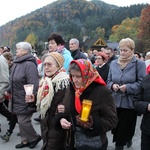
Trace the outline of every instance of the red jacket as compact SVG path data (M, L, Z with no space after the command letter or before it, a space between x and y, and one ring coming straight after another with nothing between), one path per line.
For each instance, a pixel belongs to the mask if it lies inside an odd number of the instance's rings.
M148 67L146 69L146 74L149 74L150 72L150 65L148 65Z

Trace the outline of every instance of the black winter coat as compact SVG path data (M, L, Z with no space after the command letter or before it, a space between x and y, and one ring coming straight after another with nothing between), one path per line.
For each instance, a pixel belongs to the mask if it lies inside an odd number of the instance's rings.
M134 104L133 102L135 109L139 112L137 113L143 114L143 120L142 118L141 128L142 132L143 132L149 136L150 136L150 111L146 110L148 109L148 105L150 102L150 74L149 74L147 75L146 75L143 79L141 83L141 93L137 95L135 95L134 100Z
M58 90L58 91L54 96L50 107L46 113L46 115L44 119L41 119L41 130L43 141L43 145L41 150L64 150L64 143L65 135L65 131L62 129L61 128L57 130L58 129L55 129L53 122L54 117L57 112L57 108L58 104L60 104L61 103L63 98L65 94L65 90L67 89L62 89L64 90Z
M34 56L30 54L27 54L15 59L13 65L10 77L11 86L10 87L12 98L12 112L18 114L31 114L36 111L35 103L26 103L25 100L25 93L24 86L22 85L29 84L34 84L34 89L33 94L36 94L39 86L39 81L37 68L37 64L36 60Z
M96 67L96 71L97 70L99 74L106 83L107 81L107 79L109 71L109 64L105 63L107 64L104 64L101 68L98 66Z
M90 136L95 136L100 135L102 140L102 144L106 142L106 132L116 127L117 123L117 118L116 111L115 102L113 98L109 89L105 86L103 86L94 82L86 89L84 90L80 97L80 99L82 103L83 99L88 99L92 100L93 105L92 103L91 115L93 119L93 130L85 130L85 133ZM73 149L74 145L73 132L75 132L76 122L75 116L78 115L77 110L76 112L74 103L75 104L74 100L75 96L74 93L75 93L74 89L71 84L70 88L67 89L66 94L64 98L64 102L66 113L66 114L61 114L63 113L57 115L56 123L57 127L60 127L59 120L63 117L64 117L72 122L72 125L71 142L69 150ZM67 114L68 114L68 116L66 115Z

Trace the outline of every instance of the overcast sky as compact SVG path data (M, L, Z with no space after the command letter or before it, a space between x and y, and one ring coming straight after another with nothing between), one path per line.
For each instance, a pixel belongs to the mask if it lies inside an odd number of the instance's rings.
M58 1L56 0L3 0L5 1L1 2L1 6L0 11L1 9L0 16L0 26L5 24L6 23L24 15L42 7L55 1ZM107 3L112 4L119 6L129 6L133 4L137 4L148 3L150 4L149 0L102 0Z

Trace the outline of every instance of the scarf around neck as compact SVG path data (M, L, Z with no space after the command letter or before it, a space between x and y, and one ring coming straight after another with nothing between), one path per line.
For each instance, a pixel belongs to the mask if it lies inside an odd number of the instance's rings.
M73 51L71 51L71 55L74 59L77 53L78 49L77 49Z
M65 45L60 45L62 46L58 46L56 50L54 51L59 53L62 54L63 52L65 47L63 46Z
M118 59L118 64L119 64L121 69L123 70L128 64L132 59L134 56L134 54L131 55L131 56L126 59L125 59L120 56Z
M55 78L43 77L40 81L39 88L37 96L37 104L36 102L37 107L37 111L40 111L41 117L42 119L45 118L46 113L49 108L50 108L54 95L58 90L66 88L69 86L69 76L65 73L67 72L60 72L55 76L53 77Z
M81 105L80 96L85 89L93 82L95 82L102 85L106 86L106 84L102 78L100 76L95 68L94 68L89 60L81 59L77 59L79 60L75 60L71 61L71 65L72 63L76 63L79 67L81 72L83 84L81 88L79 89L78 89L74 86L73 81L70 75L70 79L72 83L75 90L75 106L76 110L80 115L81 109Z

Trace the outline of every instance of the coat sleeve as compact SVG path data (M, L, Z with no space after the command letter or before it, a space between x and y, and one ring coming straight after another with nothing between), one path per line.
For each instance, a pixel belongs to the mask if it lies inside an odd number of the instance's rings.
M106 133L106 132L111 130L116 127L118 121L117 116L115 102L113 97L109 89L106 88L108 87L102 87L101 89L97 89L98 91L95 92L95 97L98 97L94 99L96 100L96 102L93 106L93 109L91 114L93 119L93 130L91 130L89 134L94 136L95 135L99 135ZM99 94L98 92L99 91Z
M3 99L4 93L7 89L10 83L9 80L9 70L8 65L4 57L2 56L0 56L0 99L4 100Z
M148 112L148 106L149 102L148 101L144 101L143 96L143 90L141 86L140 89L140 93L136 94L133 99L133 105L135 109L138 113L139 115L144 114L150 114L150 112Z
M135 74L136 78L136 82L132 83L130 83L126 84L127 92L127 94L134 94L139 92L140 88L139 89L140 85L140 84L142 80L146 74L146 66L144 60L143 62L141 61L136 61L138 62L134 65L138 65L136 67L136 73L135 71L136 75Z
M112 89L113 82L112 79L112 71L111 71L113 66L112 65L111 63L110 66L107 78L107 86L111 91Z
M67 97L69 93L68 92L69 88L68 88L64 90L63 89L63 93L64 93L62 98L61 99L60 104L61 102L64 106L65 105L65 111L64 113L56 113L54 119L53 118L53 123L55 128L58 129L62 128L60 122L61 119L64 118L68 120L69 120L69 115L70 117L69 113L66 112L70 110L66 110L66 109L70 109L68 107L70 106L66 106L67 105L69 105L68 98ZM59 94L60 96L60 93L56 93L58 94L54 97L58 97Z
M28 62L26 66L26 80L27 84L34 84L34 89L33 93L36 94L38 90L39 84L39 79L37 66L32 62Z
M95 129L95 131L100 133L101 134L105 132L109 131L116 127L118 121L117 116L116 110L115 101L110 91L106 89L106 92L102 91L100 92L103 92L103 96L102 94L101 99L102 99L99 105L99 115L97 116L93 116L93 120Z

